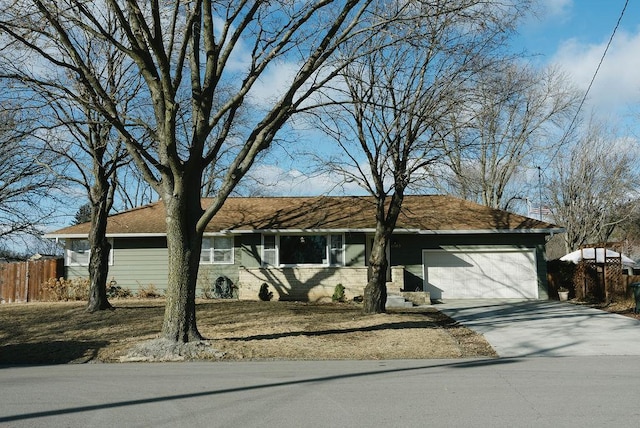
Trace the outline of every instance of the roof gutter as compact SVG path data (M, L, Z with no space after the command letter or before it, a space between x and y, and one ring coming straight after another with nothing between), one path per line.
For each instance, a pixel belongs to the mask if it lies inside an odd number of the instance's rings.
M551 235L565 232L565 228L559 228L534 229L530 228L524 229L480 229L476 230L472 229L464 230L428 230L401 228L394 229L394 233L399 234L439 235L479 234L547 234ZM361 228L357 229L345 228L330 229L318 228L312 228L308 229L260 229L242 230L244 229L223 231L215 233L205 233L205 235L212 235L228 233L233 234L276 233L375 233L376 228Z
M552 235L566 232L565 228L531 229L480 229L476 230L472 229L464 230L427 230L400 228L396 228L393 233L398 234L437 235L491 234L545 234ZM358 229L342 228L335 229L313 228L308 229L253 229L249 230L239 229L224 230L217 232L205 232L203 236L239 235L261 233L275 234L310 233L362 233L371 234L375 233L375 228L362 228ZM107 233L105 237L112 238L133 238L156 237L167 237L166 233ZM44 238L51 239L83 239L88 237L88 233L62 234L49 233L44 235Z

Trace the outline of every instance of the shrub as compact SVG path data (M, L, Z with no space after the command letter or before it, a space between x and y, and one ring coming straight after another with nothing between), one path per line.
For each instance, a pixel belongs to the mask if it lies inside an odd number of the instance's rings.
M236 293L236 287L233 283L229 278L225 276L221 276L216 279L213 290L213 298L231 299L235 297Z
M202 291L201 295L203 298L210 299L214 298L213 294L214 290L210 280L209 272L205 269L201 269L198 275L197 282L200 287Z
M70 281L70 285L68 287L68 291L70 300L76 300L76 301L89 299L89 294L90 280L87 278L75 278Z
M68 287L67 280L61 277L62 278L49 278L46 282L42 284L42 289L46 294L47 300L58 301L64 301L68 300Z
M146 298L150 299L162 297L162 292L156 288L156 286L152 284L149 284L149 285L141 287L136 293L136 297L141 299Z
M214 297L213 293L214 295L213 286L210 284L206 284L201 287L202 293L202 297L208 299L213 299Z
M269 291L268 284L264 283L263 283L260 288L258 296L261 301L270 301L273 297L273 292Z
M345 300L345 295L344 290L345 292L345 287L341 284L337 284L335 287L334 292L332 296L332 301L335 302L344 302Z
M214 281L210 281L209 272L205 271L198 278L198 284L200 285L202 292L202 297L208 299L237 299L239 292L238 288L227 276L220 276Z
M80 300L88 300L89 294L89 286L90 282L88 278L82 278L66 279L62 277L60 278L50 278L42 285L42 289L46 294L47 300L57 301Z
M132 293L130 289L121 287L117 285L116 281L112 281L107 288L107 298L128 298L132 297Z

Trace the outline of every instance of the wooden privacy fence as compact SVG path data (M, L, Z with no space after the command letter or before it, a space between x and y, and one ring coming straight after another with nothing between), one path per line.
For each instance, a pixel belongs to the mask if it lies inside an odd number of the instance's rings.
M42 286L49 278L61 278L64 273L64 268L63 259L46 259L21 262L0 263L0 301L4 303L37 301L48 299Z

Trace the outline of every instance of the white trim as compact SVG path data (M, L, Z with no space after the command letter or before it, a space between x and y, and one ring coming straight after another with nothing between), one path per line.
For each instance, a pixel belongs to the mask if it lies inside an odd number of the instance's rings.
M205 232L203 233L203 237L207 237L218 236L222 237L227 236L231 236L236 234L232 231L226 230L222 231L216 232Z
M334 266L341 267L345 266L346 262L345 257L346 250L345 235L344 233L328 233L327 252L327 259L330 266ZM341 244L342 244L340 250L341 260L338 260L338 263L334 264L331 263L332 249L332 243L331 241L333 236L340 236Z
M208 235L203 237L203 246L205 239L210 239L211 243L210 247L207 249L209 252L209 261L202 261L201 257L199 264L202 265L231 265L235 264L235 241L234 236L230 235ZM227 238L231 239L231 249L220 249L216 250L215 243L215 238ZM231 256L230 261L215 261L215 251L224 251L230 251ZM202 248L202 253L206 249Z
M87 263L79 263L71 262L72 259L71 254L75 252L70 249L71 243L73 241L83 240L88 242L88 239L84 238L78 238L74 239L68 239L65 241L64 258L64 265L72 267L84 267L89 266L90 261L91 249L87 249L86 251ZM113 267L114 261L114 245L113 240L109 238L108 240L110 245L108 265Z
M454 230L429 230L398 228L394 229L394 234L442 235L479 234L541 234L552 235L560 233L564 233L567 229L560 227L555 228L537 229L476 229ZM314 234L367 233L375 233L375 228L346 228L328 229L322 228L320 229L256 229L246 230L238 229L226 230L215 232L205 232L202 236L217 236L230 235L253 234L257 233L264 234L294 234L303 233ZM166 233L109 233L105 236L111 238L162 237L167 237ZM75 239L88 238L88 233L78 234L61 234L49 233L44 235L44 238L51 239L64 239L68 238Z
M111 234L107 233L106 236L108 238L131 238L158 237L166 237L166 233L121 233ZM47 239L88 239L88 233L62 234L49 233L42 236Z
M346 264L346 242L345 233L304 231L302 232L290 232L288 231L284 233L261 233L261 266L265 267L269 266L286 268L301 267L344 267ZM325 245L325 253L324 257L325 263L311 263L289 264L281 263L280 246L280 240L281 236L300 236L298 235L309 236L325 236L326 240ZM331 264L331 235L337 235L341 236L342 245L341 254L341 263L337 264ZM275 248L270 250L275 252L275 264L265 263L265 247L264 240L265 236L273 236L275 239Z
M260 263L262 267L268 266L272 266L276 267L280 266L279 259L279 235L275 234L266 234L262 233L261 236L261 258ZM265 256L265 236L273 236L274 240L274 248L270 248L267 250L273 252L275 256L274 259L275 259L273 264L267 263L265 261L266 257Z
M400 228L395 228L392 234L447 235L470 234L550 234L563 233L567 230L558 226L557 228L525 229L476 229L454 230L428 230ZM321 234L360 233L373 234L377 230L374 228L345 228L327 229L324 228L320 229L270 229L232 230L227 233L240 234L251 234L255 233L270 234L297 234L301 233L316 234Z
M448 235L471 234L548 234L563 233L567 230L564 228L550 228L546 229L493 229L471 230L412 230L404 229L405 232L402 230L395 229L393 233L415 233L422 235Z

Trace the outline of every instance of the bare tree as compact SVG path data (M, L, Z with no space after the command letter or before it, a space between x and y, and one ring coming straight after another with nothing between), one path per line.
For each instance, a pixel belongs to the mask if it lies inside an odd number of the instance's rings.
M144 180L136 166L132 162L128 162L118 170L118 175L116 191L117 196L114 202L114 211L120 211L127 210L132 208L141 206L152 202L158 200L157 194L152 186Z
M637 167L639 159L639 154L633 143L617 138L616 133L602 125L592 121L577 142L570 149L560 152L554 161L550 172L552 176L548 181L549 204L555 222L567 228L564 236L566 252L577 250L581 245L607 242L617 226L636 215L636 211L629 203L638 199L637 189L640 182L640 172Z
M369 278L364 297L364 313L384 313L386 303L387 247L401 211L405 192L420 183L428 166L444 157L441 140L456 129L449 120L468 100L466 92L459 90L482 69L492 65L491 53L501 42L522 11L519 7L502 3L466 0L456 1L445 0L422 3L419 9L400 2L385 6L399 8L403 17L353 48L370 52L350 65L342 76L344 83L325 95L334 108L326 109L321 118L322 129L334 138L342 153L328 162L322 158L322 166L358 184L374 197L376 208L376 228L369 260ZM527 3L518 3L523 9Z
M112 131L112 126L88 108L84 110L81 118L73 117L71 111L75 106L65 106L63 100L54 101L57 122L53 126L64 127L71 139L70 144L62 144L61 140L47 141L47 149L61 157L67 157L75 173L66 173L62 178L66 181L80 185L86 192L89 202L91 226L88 239L90 248L88 269L90 282L88 303L86 310L92 312L113 308L107 298L106 284L107 284L109 256L111 245L106 235L107 220L114 203L114 196L117 185L117 170L127 162L127 157L120 139ZM48 90L40 88L41 94Z
M578 105L579 93L571 88L564 76L554 68L538 71L511 61L506 67L488 68L483 71L468 89L473 96L466 108L456 111L454 121L461 125L443 141L443 150L447 155L444 159L446 167L437 169L438 176L434 180L438 187L449 193L495 208L507 209L513 198L527 196L522 193L527 181L519 179L526 176L526 171L543 161L545 152L550 155L565 138L561 131L562 125L570 121Z
M14 241L18 246L25 236L40 236L45 226L50 223L55 207L55 190L58 186L58 181L48 173L50 165L60 164L60 161L34 143L34 131L31 127L32 119L23 115L23 110L11 102L5 100L0 116L0 238L7 246L9 241Z
M46 75L35 73L27 74L16 70L5 74L11 81L16 93L20 91L25 99L40 99L39 104L32 103L31 109L39 113L37 122L41 132L44 148L60 158L67 159L70 167L61 172L51 167L51 173L70 184L79 186L85 190L89 204L89 218L91 226L88 238L90 251L88 270L90 281L87 311L91 312L113 308L107 298L107 283L110 243L106 236L107 218L114 205L115 193L118 188L117 171L129 162L123 141L112 124L94 107L102 101L87 89L81 74L64 69L64 80L52 80ZM78 53L84 60L84 65L105 91L104 95L125 114L133 106L141 110L140 104L135 104L140 91L141 79L134 64L113 45L95 37L92 32L80 27L72 32ZM115 18L107 10L101 17L107 30L116 38L118 31ZM11 69L7 63L4 68Z
M171 341L185 342L202 339L196 325L195 294L203 231L239 181L252 166L258 154L269 147L277 132L303 102L339 70L339 63L324 73L318 71L335 59L333 54L339 45L361 30L360 22L371 2L362 0L298 2L284 1L217 1L203 0L162 2L158 1L114 0L91 2L68 0L6 1L0 17L0 30L56 71L58 76L64 71L78 75L91 101L91 108L107 119L120 134L140 171L161 197L166 211L168 252L168 286L162 337ZM74 35L78 28L113 46L134 62L144 80L147 104L153 107L153 119L149 125L155 144L151 147L144 146L133 129L132 110L126 115L88 63ZM294 71L286 84L267 105L253 109L252 120L232 142L230 134L240 108L250 105L257 81L286 61ZM237 145L232 155L225 158L224 174L209 206L203 208L200 197L203 170L216 161L230 143ZM104 21L105 10L116 17L119 37L110 32Z

